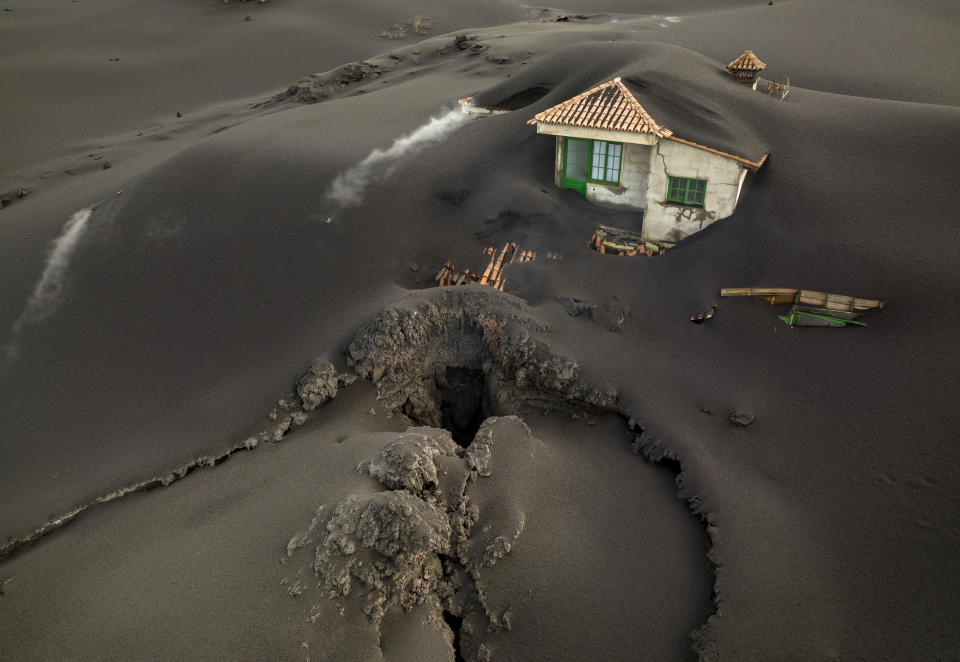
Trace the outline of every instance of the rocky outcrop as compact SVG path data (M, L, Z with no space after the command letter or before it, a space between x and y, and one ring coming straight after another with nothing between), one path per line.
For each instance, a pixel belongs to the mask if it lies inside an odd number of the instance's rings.
M365 496L349 495L333 507L320 506L309 528L291 539L287 547L289 556L299 548L316 542L312 566L327 597L338 602L350 596L359 596L358 603L370 622L379 627L386 611L396 605L406 611L425 604L437 622L462 623L466 619L486 626L502 626L489 620L491 612L477 586L477 573L508 556L520 539L524 525L522 520L509 526L486 526L478 539L473 537L473 528L481 516L476 506L470 503L470 485L490 474L492 449L496 437L508 444L519 433L530 435L529 428L515 417L491 418L482 424L473 443L464 450L454 443L448 430L412 426L389 441L378 454L358 466L358 472L373 477L388 490ZM462 643L470 639L473 629L456 627L450 641ZM480 659L471 653L466 659Z
M355 382L357 378L351 374L338 374L335 367L327 360L323 358L317 358L311 364L309 370L300 377L296 386L297 400L289 398L281 400L278 404L281 408L289 410L294 408L298 402L301 409L305 412L313 411L337 395L338 390ZM294 426L302 424L304 418L296 412L292 415Z
M324 101L341 88L367 79L381 76L384 72L380 65L365 61L358 61L345 64L337 68L321 74L312 74L298 80L289 86L288 89L273 98L278 101L288 99L310 104Z
M446 554L450 548L451 528L445 512L439 507L402 490L383 492L362 499L351 495L338 504L326 525L327 531L316 550L313 568L322 579L330 597L347 596L355 579L365 587L367 596L364 609L371 621L378 623L389 606L396 603L407 609L423 601L426 596L436 590L436 583L444 576L438 554Z
M336 396L339 387L337 371L333 365L327 360L318 358L312 362L310 369L299 379L296 390L304 411L312 411Z
M361 467L384 486L392 490L404 489L419 497L436 490L439 484L439 473L443 471L437 460L442 456L454 457L458 448L451 436L450 432L433 428L410 428L386 445L377 456Z

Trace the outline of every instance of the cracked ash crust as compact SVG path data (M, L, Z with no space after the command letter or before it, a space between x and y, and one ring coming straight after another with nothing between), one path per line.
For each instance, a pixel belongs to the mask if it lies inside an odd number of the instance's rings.
M444 291L415 310L396 308L384 311L358 333L347 348L347 363L362 377L376 383L379 400L389 413L405 415L415 422L440 428L443 421L435 374L442 366L459 366L483 371L491 402L490 413L512 413L521 401L532 407L557 411L616 411L619 395L612 385L592 386L581 379L581 370L576 361L553 352L546 343L536 338L545 328L520 315L521 307L518 300L485 292L486 288L469 286L454 292Z
M367 496L348 496L332 507L321 505L309 529L290 540L288 554L317 538L312 567L329 599L337 601L351 594L360 595L363 612L375 627L379 627L387 610L395 606L407 611L425 603L431 607L434 623L456 623L456 632L443 627L448 641L467 660L489 659L490 652L471 635L509 627L509 622L488 610L478 586L478 571L500 562L518 544L524 525L523 520L501 531L484 531L482 541L472 531L481 514L468 496L471 484L492 473L493 447L499 438L507 442L519 435L533 436L527 426L517 416L487 418L478 430L474 442L464 450L455 443L447 430L427 427L411 427L388 442L376 456L359 464L358 473L377 479L388 490Z
M612 413L622 417L634 438L632 451L677 473L678 495L704 524L712 541L714 525L699 498L687 485L680 462L671 449L644 427L640 421L622 407L617 390L612 385L588 383L575 360L555 353L541 338L550 330L522 315L523 305L513 297L487 292L487 288L467 286L453 290L441 290L427 300L411 299L419 305L385 310L357 333L347 350L347 361L360 377L371 380L388 415L405 417L411 421L439 428L444 424L444 370L453 366L481 375L485 392L481 409L484 416L539 409L566 413L576 416ZM444 598L446 612L461 619L460 648L484 660L492 653L482 645L471 647L472 634L492 629L510 628L509 612L498 615L483 607L477 571L492 565L515 548L526 524L523 517L483 541L460 538L449 561L444 562L444 575L451 582L437 581L437 595ZM493 440L497 429L487 418L463 453L470 475L460 494L459 516L451 518L452 528L470 537L471 519L463 516L469 482L491 474ZM413 486L427 485L430 479L418 463L411 464ZM463 601L465 582L469 587L476 610ZM692 634L695 646L702 640L704 627ZM514 420L530 434L521 420L511 415L499 421ZM712 552L707 559L717 568Z

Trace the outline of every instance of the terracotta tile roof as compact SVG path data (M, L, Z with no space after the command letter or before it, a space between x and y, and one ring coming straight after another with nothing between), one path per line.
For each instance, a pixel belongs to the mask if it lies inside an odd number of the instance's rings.
M758 162L674 136L671 131L659 125L645 110L618 77L584 92L538 114L526 123L530 124L541 123L651 134L737 161L755 173L766 162L767 153ZM470 104L471 98L461 100L461 104ZM751 52L747 52L751 57L755 57Z
M741 71L758 72L766 68L766 65L756 57L752 50L747 49L738 57L727 65L728 70L733 71Z
M658 124L639 103L618 77L611 81L601 84L538 114L527 124L543 123L646 134L654 134L660 137L671 136L672 132Z

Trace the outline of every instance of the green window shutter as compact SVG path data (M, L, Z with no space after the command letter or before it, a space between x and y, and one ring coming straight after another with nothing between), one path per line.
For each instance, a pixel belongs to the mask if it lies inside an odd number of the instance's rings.
M585 191L590 155L591 141L583 139L564 137L564 145L562 179L562 188L575 190L584 195Z
M688 179L687 182L686 197L685 202L690 205L703 206L705 187L706 182L702 180Z
M617 143L608 143L608 150L606 162L606 181L615 184L619 184L623 144Z
M680 178L670 177L669 181L668 196L668 201L682 203L684 200L683 193L683 189L685 189L684 181Z
M602 181L606 180L605 171L606 152L608 143L604 141L594 141L593 146L591 176L591 180Z
M674 177L669 177L667 201L679 204L702 207L704 204L707 180L702 180L690 178Z
M619 185L620 179L623 144L605 141L591 141L591 154L589 180L608 184Z

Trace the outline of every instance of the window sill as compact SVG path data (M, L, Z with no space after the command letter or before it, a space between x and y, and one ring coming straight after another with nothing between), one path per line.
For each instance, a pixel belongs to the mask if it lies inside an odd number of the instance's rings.
M701 209L705 208L703 204L692 204L682 203L670 201L665 201L663 206L681 207L686 208Z
M613 183L602 181L591 180L587 180L587 184L602 186L606 188L611 189L617 192L623 192L625 189L621 184L617 183Z

